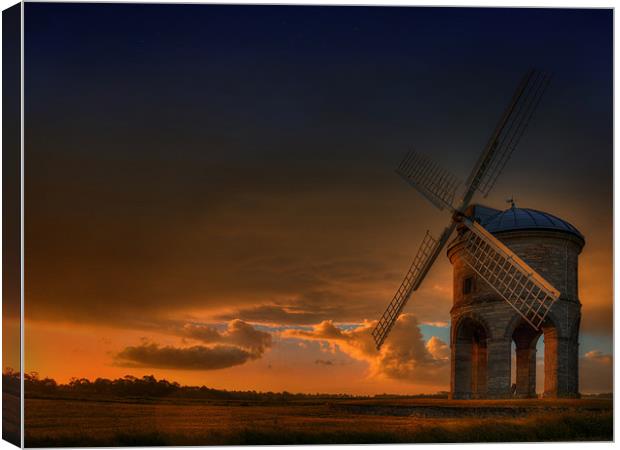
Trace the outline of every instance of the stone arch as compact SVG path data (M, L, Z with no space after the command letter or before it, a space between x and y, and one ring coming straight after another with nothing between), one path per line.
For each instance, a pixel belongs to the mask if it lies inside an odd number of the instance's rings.
M487 335L487 339L491 339L495 337L493 335L492 328L485 318L473 311L469 311L459 315L458 319L453 323L451 331L452 331L451 336L453 342L457 331L464 320L471 320L475 322L480 324L484 329Z
M525 320L520 314L513 310L514 312L505 329L503 335L503 339L508 340L512 340L515 332L517 328L525 324L529 326ZM551 315L549 311L548 317Z
M489 337L489 331L483 322L468 315L459 319L454 330L452 340L452 361L453 379L452 394L453 398L469 399L474 398L485 398L487 391L487 362L488 358L487 341Z
M557 332L559 337L563 338L567 338L573 335L575 327L579 328L580 315L570 324L566 324L566 326L562 326L562 323L566 323L566 321L562 319L561 315L566 312L564 308L558 308L559 304L563 300L558 300L554 306L549 310L545 319L545 323L549 323L553 325ZM503 338L508 340L512 339L513 334L516 328L521 325L524 321L523 317L515 311L512 317L506 326Z
M539 331L534 330L521 316L516 313L507 326L505 337L515 343L516 353L516 389L515 396L521 398L536 397L536 357L537 353L536 346L541 336L543 337L544 347L544 386L543 397L556 397L561 395L561 380L565 378L564 372L570 371L561 357L563 344L573 332L575 325L570 326L570 330L565 326L561 326L562 322L557 311L552 309L548 314Z
M505 329L505 332L503 337L506 341L512 339L513 334L517 327L521 325L521 324L524 320L519 314L515 312L512 316Z

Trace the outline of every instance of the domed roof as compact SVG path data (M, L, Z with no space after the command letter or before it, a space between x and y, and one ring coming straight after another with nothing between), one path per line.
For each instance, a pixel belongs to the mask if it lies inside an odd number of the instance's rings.
M519 208L514 205L505 211L501 211L479 205L475 205L474 216L489 232L493 233L516 230L528 230L535 229L563 231L584 239L579 230L569 223L551 214L533 209Z

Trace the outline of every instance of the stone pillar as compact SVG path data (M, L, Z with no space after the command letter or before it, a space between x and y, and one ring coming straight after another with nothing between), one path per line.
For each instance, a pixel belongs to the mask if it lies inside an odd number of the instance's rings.
M487 390L487 349L486 342L477 342L474 346L474 357L472 358L475 369L475 375L473 376L472 397L475 398L486 398Z
M575 339L571 339L566 337L559 337L554 333L545 333L545 382L544 397L578 397L578 345Z
M543 393L543 397L557 397L558 393L558 337L549 333L545 333L545 390Z
M516 393L518 398L536 398L536 347L532 348L528 347L522 348L517 347L516 352Z
M557 337L557 388L556 397L578 397L578 391L577 370L575 370L577 366L576 360L578 356L578 347L576 342L567 337Z
M498 339L487 339L487 398L511 398L510 386L511 378L511 339L506 339L500 338Z
M579 387L579 367L578 369L579 361L578 363L579 355L579 347L578 338L574 338L569 341L568 370L568 381L567 385L568 389L567 396L571 397L580 398Z
M544 390L543 397L558 397L558 338L555 332L556 331L550 332L545 331L544 338Z
M569 342L568 338L558 337L557 340L557 349L558 353L557 362L557 396L561 397L570 396L569 363Z

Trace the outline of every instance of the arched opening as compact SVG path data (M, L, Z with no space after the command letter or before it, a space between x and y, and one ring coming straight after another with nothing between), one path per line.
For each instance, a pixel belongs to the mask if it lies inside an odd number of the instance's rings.
M512 334L511 357L511 396L518 398L533 398L537 396L537 392L542 392L544 397L554 397L558 396L559 372L559 350L560 341L557 329L551 318L547 317L540 330L536 330L524 321L519 321L514 329Z
M453 397L462 399L481 398L486 397L487 387L487 333L483 325L473 319L465 318L459 324L455 335L454 358L454 378Z
M512 373L511 396L518 398L532 398L536 397L536 383L537 343L541 333L525 322L520 322L514 330L512 336Z

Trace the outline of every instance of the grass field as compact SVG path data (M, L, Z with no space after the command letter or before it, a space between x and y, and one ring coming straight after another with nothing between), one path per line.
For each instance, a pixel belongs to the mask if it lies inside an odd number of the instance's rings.
M5 389L2 395L3 400L2 405L2 438L7 441L11 442L15 445L20 446L20 418L21 414L20 407L20 396L13 393L8 393Z
M378 443L417 442L459 442L613 440L612 405L611 400L522 400L500 401L400 400L343 400L290 402L286 404L267 404L260 402L222 402L165 400L151 401L147 399L99 401L60 399L26 399L26 446L35 447L67 446L277 444Z

